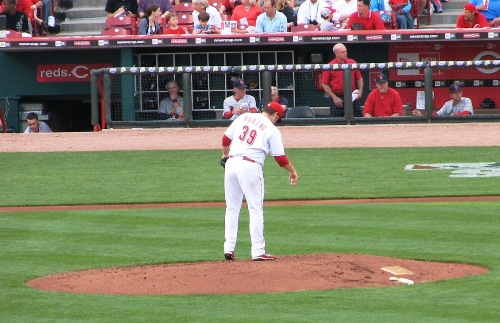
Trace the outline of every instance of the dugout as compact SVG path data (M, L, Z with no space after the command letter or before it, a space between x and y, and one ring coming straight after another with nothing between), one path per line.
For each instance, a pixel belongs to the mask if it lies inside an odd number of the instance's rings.
M191 66L218 65L225 63L234 64L231 57L239 55L243 57L239 64L253 62L251 57L259 57L259 62L266 64L283 64L282 57L290 57L294 64L325 64L333 58L332 48L335 43L342 42L348 47L349 57L361 63L369 63L440 60L471 60L488 59L499 60L500 56L498 28L471 32L452 30L427 30L381 31L376 35L361 31L335 35L331 33L303 33L295 35L226 35L199 37L188 35L183 38L140 36L114 37L97 36L87 37L56 37L0 40L0 67L4 76L0 81L0 102L4 106L5 98L9 98L10 106L7 122L14 132L20 132L21 106L27 103L41 104L48 117L48 123L58 131L90 131L94 129L87 123L90 118L90 70L107 67L134 66L146 68L154 62L157 66ZM486 97L492 98L500 106L500 76L498 70L459 77L467 80L467 91L464 95L472 98L477 105ZM147 119L154 111L161 94L161 88L149 90L157 100L137 96L137 84L133 81L121 83L119 97L115 102L114 110L120 115L123 105L142 106L134 118ZM296 81L294 90L284 87L279 91L293 98L293 105L312 105L302 99L307 95L310 101L320 102L318 108L325 107L323 93L318 88L316 75L310 74ZM209 97L203 96L204 86L211 86L202 80L198 89L197 81L193 83L192 96L194 105L193 118L209 120L220 115ZM416 106L415 82L408 80L412 75L390 75L391 86L398 86L404 103ZM446 88L457 76L444 73L436 76L434 95L437 103L447 98ZM370 92L372 74L365 77L365 96ZM274 60L267 60L266 56L259 53L274 53ZM217 94L215 102L219 102L227 93ZM191 58L168 61L177 55ZM248 56L249 60L245 61L246 53L257 53ZM257 88L255 93L262 94L261 88Z

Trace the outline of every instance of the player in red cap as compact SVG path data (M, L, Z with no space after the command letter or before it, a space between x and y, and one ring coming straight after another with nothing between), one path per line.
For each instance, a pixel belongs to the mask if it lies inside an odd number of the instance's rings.
M485 16L481 13L477 11L475 5L471 3L466 3L463 8L465 12L457 18L457 22L456 27L459 28L479 28L490 27Z
M227 261L235 260L235 249L237 240L239 216L244 196L248 206L250 220L249 222L251 242L251 255L253 260L274 260L275 256L267 253L265 248L264 229L263 202L265 187L262 167L268 154L272 155L280 166L289 172L288 180L291 185L297 185L298 175L294 167L289 161L285 153L280 131L275 125L278 120L284 116L283 106L276 102L271 102L264 107L262 113L245 113L233 121L222 137L222 155L221 164L225 169L224 185L226 202L224 256Z

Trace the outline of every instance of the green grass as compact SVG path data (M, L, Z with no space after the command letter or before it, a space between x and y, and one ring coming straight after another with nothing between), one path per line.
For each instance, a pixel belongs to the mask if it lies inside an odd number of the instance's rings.
M3 182L0 191L0 206L135 203L206 201L223 201L223 170L218 164L221 151L209 150L192 151L135 151L60 153L2 153L0 161ZM451 148L387 148L331 149L288 149L288 155L300 174L299 185L292 189L287 184L286 172L278 167L272 158L268 158L265 168L266 180L266 196L267 200L396 197L488 195L500 195L500 181L496 178L461 179L449 177L451 171L404 171L405 165L417 163L468 162L494 162L500 160L500 147L455 147Z
M281 255L329 252L368 254L413 259L478 264L492 269L488 274L460 279L407 286L239 295L145 296L92 295L39 291L25 286L25 282L36 277L73 270L144 264L221 260L224 208L116 210L0 213L0 322L255 322L493 322L498 320L500 280L499 226L500 202L460 202L456 203L405 203L266 207L266 235L269 251ZM179 151L77 153L1 154L0 164L4 181L0 190L0 206L191 201L214 201L223 199L222 169L217 165L220 151ZM355 149L294 149L287 152L299 172L300 184L295 188L287 184L286 172L278 168L270 158L265 166L267 199L364 198L411 196L435 196L500 195L500 181L496 178L449 178L450 171L404 171L407 163L488 162L500 160L500 147L471 148ZM239 257L249 257L248 215L246 209L242 214L237 250Z

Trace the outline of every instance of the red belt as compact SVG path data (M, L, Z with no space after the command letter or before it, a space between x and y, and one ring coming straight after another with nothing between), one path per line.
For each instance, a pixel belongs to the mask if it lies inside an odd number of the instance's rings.
M243 156L242 159L249 162L255 163L255 161L245 156ZM229 156L231 158L238 157L240 156Z

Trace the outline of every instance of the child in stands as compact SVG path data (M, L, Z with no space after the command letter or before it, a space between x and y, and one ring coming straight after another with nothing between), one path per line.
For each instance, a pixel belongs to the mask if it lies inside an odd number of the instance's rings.
M193 34L219 34L221 33L220 29L213 25L209 25L209 19L210 17L208 13L204 12L200 12L198 18L199 22L200 23L194 26Z
M169 13L166 17L168 27L165 29L164 34L185 34L187 33L185 29L185 28L178 26L178 19L176 14L174 13Z

